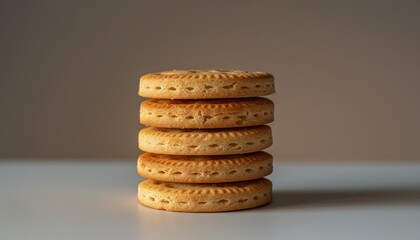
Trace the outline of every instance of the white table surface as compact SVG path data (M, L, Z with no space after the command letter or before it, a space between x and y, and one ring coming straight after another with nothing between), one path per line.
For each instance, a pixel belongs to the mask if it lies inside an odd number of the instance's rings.
M324 164L320 165L275 163L275 172L269 177L274 183L274 200L270 205L250 210L225 213L177 213L155 210L139 205L136 199L137 183L141 180L136 173L136 161L100 161L88 163L78 160L56 163L51 160L41 163L20 162L15 164L10 161L0 163L0 240L39 239L69 239L73 240L86 239L134 239L138 240L189 239L318 239L326 240L331 239L420 239L420 165L409 164L401 165L392 164L386 165L338 165Z

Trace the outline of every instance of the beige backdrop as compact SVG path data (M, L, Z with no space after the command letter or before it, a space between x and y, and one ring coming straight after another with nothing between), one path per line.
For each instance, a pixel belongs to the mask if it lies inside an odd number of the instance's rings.
M272 125L275 136L275 145L268 150L281 160L396 160L420 161L420 1L147 1L66 1L1 1L0 6L1 25L0 52L1 83L0 88L0 158L135 158L137 154L138 108L141 99L137 97L138 76L150 72L172 69L197 68L220 68L268 71L276 76L277 94L270 97L276 104L276 121Z

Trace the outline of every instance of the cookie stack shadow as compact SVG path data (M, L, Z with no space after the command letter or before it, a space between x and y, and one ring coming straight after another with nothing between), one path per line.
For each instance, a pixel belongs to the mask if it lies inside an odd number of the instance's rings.
M272 156L262 150L272 145L271 128L266 125L274 120L274 103L268 99L260 97L274 93L274 79L272 75L264 72L255 72L224 70L192 70L184 71L174 70L164 72L148 74L141 77L139 95L150 99L142 102L140 108L140 123L147 125L138 133L139 148L145 152L139 156L137 167L139 175L148 179L139 184L138 199L142 204L151 208L185 212L217 212L238 210L256 207L269 203L272 195L272 183L264 177L272 172Z

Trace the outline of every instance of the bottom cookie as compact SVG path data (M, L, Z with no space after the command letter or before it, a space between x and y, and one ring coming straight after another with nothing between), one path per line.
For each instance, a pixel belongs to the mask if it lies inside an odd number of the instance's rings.
M152 208L172 211L187 212L218 212L239 210L257 207L269 203L272 196L272 184L270 180L263 178L255 180L231 183L209 184L193 184L171 183L162 182L151 180L145 180L139 184L138 195L138 200L144 205Z

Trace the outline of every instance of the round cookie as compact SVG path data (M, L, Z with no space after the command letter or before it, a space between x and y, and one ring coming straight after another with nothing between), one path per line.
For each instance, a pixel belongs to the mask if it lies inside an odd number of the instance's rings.
M266 124L272 122L274 118L273 114L274 108L274 103L266 98L252 97L254 98L230 99L193 100L162 100L154 99L142 101L140 111L140 122L145 125L150 126L164 128L228 128L248 126L254 126Z
M139 148L146 152L162 154L181 155L216 155L239 154L260 151L272 145L271 127L264 125L260 126L239 128L217 129L177 129L157 128L151 127L140 130L138 138Z
M274 78L271 74L263 72L255 72L232 70L173 70L147 74L140 78L139 95L147 98L170 99L195 99L224 98L251 97L267 95L274 93Z
M270 154L263 152L257 152L248 154L236 155L202 156L184 156L164 155L148 153L144 153L138 157L137 170L142 177L165 182L192 183L210 183L233 182L251 180L261 178L270 174L273 168L272 165L273 159Z
M242 182L211 184L197 184L167 183L150 180L145 180L139 184L138 195L138 200L144 205L152 208L172 211L187 212L214 212L231 211L257 207L269 203L272 196L272 182L264 178L255 180Z

